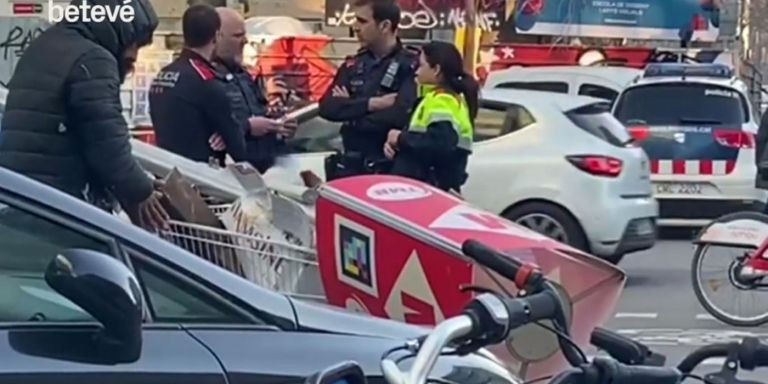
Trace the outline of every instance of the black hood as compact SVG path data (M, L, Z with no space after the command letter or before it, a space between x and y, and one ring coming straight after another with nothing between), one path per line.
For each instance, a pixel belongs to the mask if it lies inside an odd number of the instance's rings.
M158 18L149 0L72 0L70 4L78 6L84 2L92 6L97 5L105 6L115 10L118 5L134 7L134 19L130 22L119 21L111 22L106 19L100 22L85 22L81 20L74 23L63 21L68 27L74 27L112 53L115 57L119 59L123 51L132 44L136 43L141 47L151 43L153 34L159 23Z

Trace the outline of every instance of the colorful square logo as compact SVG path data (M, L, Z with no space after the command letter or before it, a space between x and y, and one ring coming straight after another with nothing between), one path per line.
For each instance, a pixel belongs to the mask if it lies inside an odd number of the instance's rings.
M341 256L344 275L357 281L367 286L371 286L370 247L370 239L366 236L342 225L339 229L340 242L342 247Z
M375 257L375 236L372 230L343 217L336 215L335 220L335 244L337 260L337 277L340 281L378 298L378 289L376 280Z

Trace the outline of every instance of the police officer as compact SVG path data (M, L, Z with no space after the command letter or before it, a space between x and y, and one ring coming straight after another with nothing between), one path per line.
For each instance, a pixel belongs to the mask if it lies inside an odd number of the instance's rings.
M319 116L331 121L342 122L341 133L345 153L330 156L326 161L326 179L331 180L343 177L376 172L388 172L388 161L382 153L389 129L401 129L405 127L417 97L417 93L414 78L419 55L404 47L396 35L400 19L400 10L394 0L356 0L354 4L356 20L353 28L362 46L357 54L348 58L338 71L333 82L319 102Z
M182 16L182 24L185 46L179 57L161 70L153 81L149 94L150 111L158 146L195 161L204 162L214 161L219 165L223 165L227 153L212 149L208 141L214 133L220 134L226 146L226 150L236 162L248 160L243 131L233 116L225 88L217 78L219 76L211 62L221 21L214 7L202 4L189 7Z
M473 131L473 122L478 112L478 84L473 77L464 70L461 55L453 44L433 41L425 45L422 49L417 75L421 100L414 111L407 130L390 130L384 149L387 158L394 159L393 174L412 178L426 182L444 190L459 193L468 176L466 172L468 158L472 151Z
M225 88L235 117L242 129L250 163L263 174L274 164L276 158L285 148L284 139L292 137L296 129L296 122L282 119L284 111L278 108L271 108L266 95L266 90L261 78L254 78L243 66L243 49L247 43L244 19L236 10L225 7L216 7L221 21L220 35L216 45L213 64L220 74L217 78ZM211 138L211 146L216 150L224 150L226 147L220 135L216 134Z

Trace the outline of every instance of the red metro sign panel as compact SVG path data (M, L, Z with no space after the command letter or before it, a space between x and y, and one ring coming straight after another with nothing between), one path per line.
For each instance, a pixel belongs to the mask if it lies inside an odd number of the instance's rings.
M474 294L461 288L470 284L499 289L497 283L482 269L461 254L461 244L468 239L475 239L518 259L538 265L548 277L563 287L573 304L571 327L575 341L583 346L589 345L589 334L593 328L610 318L624 280L624 274L612 265L522 227L494 214L475 207L444 192L417 181L391 176L362 176L333 181L322 186L316 206L317 255L322 282L328 303L351 310L419 325L432 325L461 312ZM560 353L530 362L526 376L537 377L553 373L567 365ZM502 282L506 289L513 289L512 282ZM516 360L513 353L508 359Z

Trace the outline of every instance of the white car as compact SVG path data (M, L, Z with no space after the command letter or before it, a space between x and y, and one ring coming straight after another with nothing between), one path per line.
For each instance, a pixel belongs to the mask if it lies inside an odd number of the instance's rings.
M610 113L606 101L587 97L554 94L546 92L503 90L483 90L481 108L476 122L474 151L468 166L469 179L461 191L465 198L474 205L502 215L527 227L611 261L618 262L624 254L650 248L655 244L658 205L652 196L648 160L642 149L634 146L626 130ZM268 173L281 173L283 177L301 183L297 175L300 170L311 170L324 179L324 158L332 151L340 149L339 126L318 116L316 104L293 112L301 125L298 134L292 143L301 153L284 156Z
M513 67L491 72L485 82L484 88L496 88L534 90L568 94L589 96L613 101L625 86L642 74L642 70L627 67L599 66L545 66L543 67Z
M652 180L660 207L660 226L701 226L719 216L736 211L759 208L768 198L767 192L755 189L755 136L759 122L758 111L753 110L747 86L733 74L727 66L720 64L652 64L647 67L644 76L626 88L617 99L613 107L613 113L629 130L651 158Z

